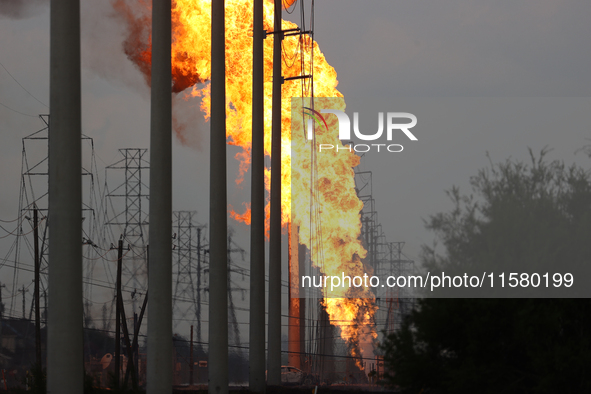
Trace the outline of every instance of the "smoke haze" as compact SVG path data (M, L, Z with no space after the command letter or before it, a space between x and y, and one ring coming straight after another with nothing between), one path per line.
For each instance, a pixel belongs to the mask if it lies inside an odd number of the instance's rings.
M42 9L50 4L50 0L2 0L0 3L0 17L7 17L13 19L24 19L35 15L44 10Z
M149 83L150 79L150 63L143 63L144 69L132 61L142 53L151 51L148 45L151 32L150 25L149 5L143 0L128 2L115 1L81 1L81 10L82 65L84 69L118 87L124 86L131 89L148 102L150 95ZM182 93L173 95L173 130L180 144L200 151L203 144L203 136L206 130L202 130L203 116L200 109L202 99L189 97ZM144 46L134 46L134 43L142 43Z

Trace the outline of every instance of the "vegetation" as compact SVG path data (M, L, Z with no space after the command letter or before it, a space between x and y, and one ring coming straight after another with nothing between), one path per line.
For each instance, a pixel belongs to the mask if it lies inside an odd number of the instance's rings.
M382 345L385 356L388 383L410 392L453 393L534 393L591 392L591 303L589 299L539 298L504 298L443 299L429 298L420 300L418 308L403 323L401 330L388 336ZM422 261L429 272L514 272L516 266L523 272L562 272L564 266L586 268L591 262L591 178L589 172L577 166L568 167L559 161L546 161L546 150L537 157L531 154L531 164L508 161L480 171L471 180L473 195L461 195L457 187L448 192L454 204L452 211L431 216L425 225L437 235L446 251L440 255L434 248L424 247Z

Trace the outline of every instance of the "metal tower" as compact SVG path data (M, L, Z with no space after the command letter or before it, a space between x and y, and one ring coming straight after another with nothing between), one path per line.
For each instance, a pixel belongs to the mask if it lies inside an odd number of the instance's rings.
M180 322L188 318L196 323L196 340L199 345L202 341L201 330L201 318L202 266L204 255L204 251L202 247L202 231L204 226L195 225L196 211L174 211L173 216L173 230L176 234L176 240L173 255L175 266L173 270L174 286L173 299L174 329L176 329Z
M2 244L8 250L0 267L3 277L12 276L12 284L9 288L11 292L10 303L4 312L7 317L21 316L16 302L22 300L22 317L29 320L35 320L36 331L27 335L35 335L36 347L31 352L37 351L36 358L41 359L40 349L42 348L41 327L47 320L48 257L50 228L47 216L49 207L48 192L49 166L48 154L49 132L49 115L39 115L42 125L40 129L22 138L21 176L20 181L18 211L16 219L1 226L8 234L2 234ZM84 294L87 300L92 300L92 280L96 269L103 269L99 266L102 261L98 256L93 240L97 237L99 226L97 219L97 203L100 192L94 188L98 172L95 158L92 138L82 135L82 218L82 227L83 237L79 241L83 246L83 274L86 279L84 286ZM87 326L92 324L91 313L92 302L87 301L85 312ZM42 296L45 300L45 311L41 304Z
M228 274L226 282L227 286L228 315L229 343L238 347L238 353L240 353L241 342L239 325L236 314L236 310L243 310L243 308L235 305L233 293L240 293L243 302L245 299L246 289L237 283L244 282L245 278L250 275L249 270L238 264L232 256L236 253L240 254L242 263L244 263L246 251L233 240L233 236L234 230L229 227L227 241L227 270ZM204 290L207 295L210 291L210 285L206 282L210 272L209 262L204 269L205 279L205 285ZM240 280L237 276L240 275Z
M403 319L411 310L414 304L413 293L411 289L394 287L387 289L384 301L386 305L382 312L384 321L384 330L389 333L399 329ZM379 262L376 272L380 277L393 276L406 276L414 274L414 262L406 258L402 252L404 242L388 242L381 245L386 252L383 258Z
M240 347L241 345L240 332L236 315L236 309L233 296L233 292L241 292L242 296L242 300L244 300L245 289L237 285L235 281L232 280L232 274L242 274L242 281L248 272L246 269L235 264L232 258L232 253L240 253L242 261L244 262L245 250L235 243L232 238L233 236L233 231L230 227L228 230L228 276L227 280L228 298L229 326L231 325L233 329L230 333L229 338L230 343ZM237 351L240 352L239 347Z
M12 264L4 264L1 268L12 269L13 283L11 293L11 301L7 315L12 316L15 312L15 302L18 289L23 283L27 286L31 285L34 269L33 262L35 226L39 237L40 287L41 292L47 291L47 262L49 231L49 224L47 220L48 200L48 177L49 173L48 162L49 115L38 115L43 124L39 130L22 138L21 175L19 193L19 204L17 218L14 222L16 229L12 231L3 227L13 238L4 237L6 242L12 242L4 259ZM93 142L92 138L82 135L82 142L84 161L82 166L83 184L83 231L84 237L81 241L90 246L98 231L98 224L96 216L98 196L95 184L98 172L95 159ZM86 275L91 276L94 269L96 252L91 248L84 249ZM36 208L39 215L37 227L34 225L33 214ZM85 286L85 294L87 298L91 298L91 286ZM34 307L35 301L31 299L31 312Z
M374 271L374 275L384 278L391 276L409 275L415 273L414 261L406 258L402 252L404 242L388 242L378 218L372 187L373 177L371 171L361 171L358 165L355 169L355 180L358 198L365 204L361 212L362 222L362 238L368 253L367 261ZM382 325L387 332L391 332L399 328L404 316L409 313L414 306L414 301L412 289L404 288L388 288L378 288L376 292L376 301L379 306L378 312L374 318L378 326Z
M114 244L121 234L130 246L130 250L125 255L123 261L124 286L130 286L137 289L147 290L147 257L146 248L148 216L145 210L148 206L149 188L144 181L148 175L149 163L146 158L147 149L129 148L119 150L123 158L106 168L105 182L110 181L114 178L118 178L119 184L115 189L109 190L106 182L105 189L107 200L107 206L105 210L105 222L110 233L104 235L103 241L106 243L110 242ZM133 307L133 312L136 313L136 303L134 298ZM120 178L123 171L123 179Z

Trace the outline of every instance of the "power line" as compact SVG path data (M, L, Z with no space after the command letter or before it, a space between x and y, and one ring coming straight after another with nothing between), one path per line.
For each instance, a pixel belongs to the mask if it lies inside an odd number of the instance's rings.
M0 102L0 106L1 106L7 109L16 113L24 116L36 118L38 116L21 112L10 107Z
M44 103L38 99L23 86L8 70L0 61L0 65L17 84L27 93L34 99L38 102L44 106L49 109L49 106Z

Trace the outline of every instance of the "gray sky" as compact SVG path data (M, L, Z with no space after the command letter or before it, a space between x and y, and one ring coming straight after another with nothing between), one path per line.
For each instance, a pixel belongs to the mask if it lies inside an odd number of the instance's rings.
M337 70L340 88L353 111L367 99L378 100L388 110L388 101L398 97L588 97L591 92L591 23L591 3L586 0L420 0L409 2L385 0L320 0L316 2L315 36L329 63ZM508 131L491 140L486 135L473 134L467 139L451 133L439 135L445 141L421 135L416 145L390 163L371 164L370 159L365 168L374 171L374 193L380 218L390 241L407 241L406 253L416 259L421 243L432 243L432 235L424 231L422 221L427 215L451 208L443 191L455 184L466 187L469 175L487 165L486 150L496 162L510 157L527 159L527 146L537 150L546 145L556 148L550 157L589 166L588 158L573 153L591 137L589 130L524 129L518 138ZM109 1L82 0L82 54L83 132L94 139L99 166L113 163L118 157L117 149L128 147L148 148L149 127L149 92L142 77L121 51L123 28L111 17ZM43 127L36 114L49 112L49 1L37 1L35 6L19 7L23 2L12 0L0 6L0 61L6 69L0 66L0 174L3 186L0 195L0 219L14 219L17 215L21 152L21 138ZM195 112L187 111L185 120L192 128L192 147L174 145L174 210L197 210L200 223L207 222L208 186L208 128L195 106ZM236 207L249 198L249 190L230 187L230 201ZM232 157L237 150L229 146L230 171L238 167ZM400 184L400 192L380 185ZM0 281L11 284L11 279L0 272ZM238 232L246 232L246 227L235 223ZM249 238L243 238L242 245L247 248ZM195 103L182 103L188 108ZM6 70L23 86L19 86Z

